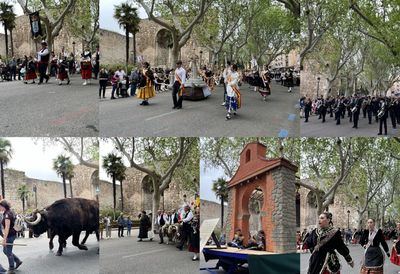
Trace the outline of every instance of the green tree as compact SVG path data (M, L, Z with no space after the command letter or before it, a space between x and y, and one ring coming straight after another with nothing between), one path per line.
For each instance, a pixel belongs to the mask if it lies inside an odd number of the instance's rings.
M121 206L121 212L125 211L124 210L124 204L123 187L123 182L126 178L126 173L125 175L126 169L122 162L118 167L118 169L116 173L116 181L117 179L120 183L120 188Z
M15 20L16 16L14 12L13 11L13 6L7 3L7 2L4 2L0 3L0 22L3 24L5 37L5 47L6 57L7 59L9 55L8 34L8 30L10 33L10 37L12 37L12 32L12 31L15 27ZM11 53L13 56L13 48L11 44Z
M66 180L67 178L68 168L71 163L70 158L64 155L60 155L56 157L58 158L53 159L53 169L58 173L56 174L62 178L63 185L64 197L65 198L67 198Z
M119 25L125 30L126 48L126 66L128 66L129 60L129 35L133 33L134 41L134 62L136 62L136 34L139 30L140 17L138 17L137 8L128 3L123 3L115 8L114 18L118 20Z
M17 190L17 191L18 196L22 202L23 213L25 213L25 203L27 199L29 196L30 192L27 186L28 185L20 185Z
M108 176L112 177L113 191L113 204L114 218L115 220L116 200L116 185L117 175L121 168L122 162L122 157L117 156L116 154L110 153L103 157L103 162L102 166L105 170Z
M13 152L11 144L9 140L2 138L0 138L0 165L1 179L2 197L4 200L5 196L5 188L4 169L5 167L9 162L12 157L12 154Z
M74 169L74 164L73 166L72 162L69 162L67 166L66 179L68 179L70 188L70 197L73 198L73 191L72 184L72 180L75 176Z
M221 203L221 231L223 231L224 213L224 203L228 198L229 193L228 188L227 181L223 178L218 178L217 180L213 181L212 191L215 193L217 198L220 199Z

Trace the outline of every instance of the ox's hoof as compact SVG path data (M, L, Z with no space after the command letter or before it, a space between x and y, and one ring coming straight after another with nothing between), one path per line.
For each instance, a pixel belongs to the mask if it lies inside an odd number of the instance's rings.
M62 254L62 252L57 252L55 256L61 256Z
M81 250L88 250L88 248L84 245L80 245L78 248Z

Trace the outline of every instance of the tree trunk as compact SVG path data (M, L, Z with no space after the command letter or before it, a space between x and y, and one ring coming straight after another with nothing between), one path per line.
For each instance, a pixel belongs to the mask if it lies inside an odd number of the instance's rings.
M10 31L10 36L11 50L11 56L15 57L14 56L14 51L13 38L13 34L12 29L8 30Z
M6 59L7 60L9 55L9 51L7 50L9 50L8 45L8 36L7 27L5 23L4 25L5 39Z
M221 198L221 236L223 233L224 217L224 200L222 196Z
M64 173L62 176L63 186L64 194L64 198L67 198L67 194L66 183L66 178L64 177L66 177Z
M120 182L120 186L121 202L121 210L123 213L124 209L124 203L123 192L123 188L122 179Z
M136 33L133 33L133 50L134 58L133 63L135 64L137 63L137 59L136 44Z
M5 189L4 174L4 162L2 161L0 161L0 167L1 179L2 199L5 199Z
M159 210L160 202L160 193L159 184L160 183L156 182L152 184L154 189L153 194L152 211L152 230L154 233L154 226L157 215L157 211Z
M72 179L69 179L70 189L70 197L73 198L72 182Z
M358 218L357 223L357 227L358 231L360 228L361 230L362 224L363 213L357 210Z
M175 65L179 59L180 48L179 47L179 43L177 42L175 43L174 41L173 46L171 52L172 56L171 54L171 63L169 65L170 68L174 68L175 66Z
M130 31L126 30L126 35L125 33L126 37L125 36L126 40L126 70L129 62L129 32Z
M113 188L113 207L114 221L115 219L116 215L115 217L116 203L116 185L115 174L112 174Z
M25 199L23 196L22 201L23 215L25 212Z

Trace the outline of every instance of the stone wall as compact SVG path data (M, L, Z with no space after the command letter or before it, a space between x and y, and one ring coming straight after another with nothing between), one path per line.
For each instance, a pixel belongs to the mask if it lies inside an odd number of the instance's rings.
M143 186L148 187L145 183L148 183L146 174L134 168L127 168L126 173L126 178L123 182L124 207L124 211L135 216L142 210L151 211L152 209L152 197L151 193L144 190ZM160 204L160 209L170 210L180 208L183 203L183 195L186 194L188 198L188 202L194 200L194 193L183 190L177 182L172 181L168 189L164 193L164 197L161 197ZM101 209L112 208L113 204L113 199L112 182L100 181L100 192L99 196L100 206ZM119 182L117 182L116 194L117 206L116 204L117 209L121 209L121 195Z
M205 220L210 219L221 218L221 204L216 202L205 200L201 200L200 208L201 212L200 216L202 221ZM225 227L227 222L228 216L228 206L224 205L224 225ZM221 222L222 221L219 221L217 227L220 228Z
M6 59L4 57L6 53L5 44L5 35L1 33L0 34L0 56L2 56L2 59Z
M10 201L14 209L18 212L22 212L22 201L19 199L17 189L22 185L27 185L27 187L30 192L29 196L26 202L26 208L31 210L35 208L35 196L33 190L33 186L36 185L37 189L37 205L39 209L49 205L55 201L64 198L63 185L61 182L51 181L42 180L26 177L25 172L11 169L5 169L5 198ZM90 187L87 180L91 175L92 169L77 165L74 170L76 173L75 177L72 181L73 193L74 197L80 197L90 199L94 199L95 195L90 195ZM67 196L70 197L70 187L67 181Z

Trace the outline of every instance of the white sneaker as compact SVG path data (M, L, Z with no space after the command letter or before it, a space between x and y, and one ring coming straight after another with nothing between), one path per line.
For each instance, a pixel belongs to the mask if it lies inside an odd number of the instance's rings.
M223 102L221 105L221 106L225 106L226 104L226 102Z
M83 84L84 86L87 85L87 81L86 80Z

